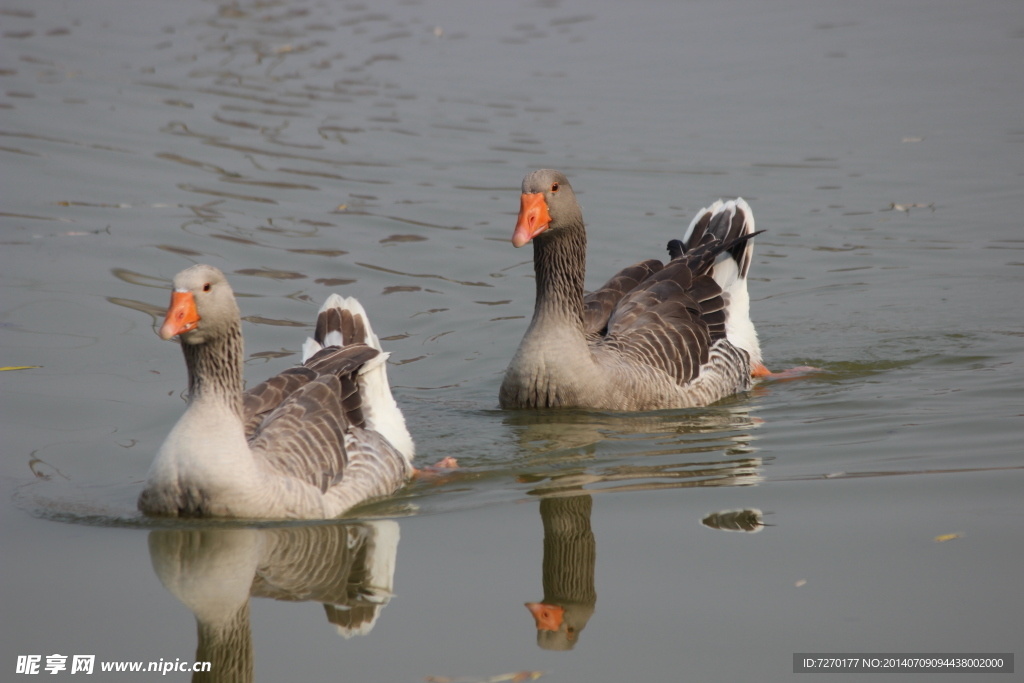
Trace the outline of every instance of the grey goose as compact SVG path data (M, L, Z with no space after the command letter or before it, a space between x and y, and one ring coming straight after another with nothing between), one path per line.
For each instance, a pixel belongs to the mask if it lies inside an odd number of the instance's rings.
M393 494L413 473L414 446L402 414L392 396L385 369L386 357L362 307L355 299L332 294L319 311L314 338L305 341L301 366L291 368L243 392L243 347L240 312L233 292L221 270L208 265L197 265L176 274L171 305L159 334L164 340L179 336L188 372L187 408L158 451L137 505L144 514L162 516L255 518L334 518L367 499Z
M622 411L639 411L702 406L750 388L753 376L770 374L762 364L758 337L749 316L748 271L752 260L754 220L750 207L742 198L713 204L697 213L680 240L670 240L668 264L652 258L621 270L595 292L583 295L587 239L581 208L565 174L544 168L530 173L523 179L520 211L512 242L516 248L533 241L536 296L533 318L506 372L498 395L502 408L574 407Z

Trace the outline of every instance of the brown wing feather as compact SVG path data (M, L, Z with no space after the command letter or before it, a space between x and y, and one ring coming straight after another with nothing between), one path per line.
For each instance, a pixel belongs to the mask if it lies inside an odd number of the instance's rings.
M362 400L355 378L354 371L381 353L377 350L362 343L353 343L343 347L328 347L318 352L307 360L306 366L320 374L336 375L342 383L342 398L348 424L363 427L365 423L362 407Z
M322 374L337 374L345 371L345 367L351 364L352 352L339 353L339 347L328 347L314 354L303 366L290 368L250 389L243 394L243 412L246 438L251 440L269 414L278 407L296 391ZM357 354L362 358L360 365L380 353L372 348L360 345L361 351ZM363 417L352 415L351 422L362 427ZM326 319L325 315L321 314L320 319Z
M653 274L660 270L663 266L660 260L650 259L623 269L600 288L584 298L584 332L589 335L604 333L613 310L624 296Z
M346 446L349 458L349 467L345 474L346 480L350 478L356 482L364 482L367 490L376 495L387 495L411 474L411 467L407 461L384 436L373 430L352 427L349 432L349 437Z
M243 395L243 413L245 425L245 432L247 439L251 439L258 429L268 414L274 410L293 393L309 382L315 379L317 375L316 371L303 367L294 367L266 380L258 385L246 391Z
M345 474L348 457L346 449L346 433L364 423L361 400L355 374L362 365L379 354L378 350L362 345L354 345L341 348L329 347L320 351L307 361L307 372L314 366L321 374L295 391L267 416L249 442L253 452L262 454L265 462L274 469L316 486L323 492L339 482Z
M340 399L341 384L336 376L328 375L316 378L294 394L265 420L262 428L250 444L254 454L262 454L264 462L277 471L308 483L326 492L331 483L343 475L347 458L344 446L344 434L346 427Z
M359 343L364 343L366 339L366 332L363 317L360 315L353 315L351 311L346 309L341 311L342 317L342 325L341 329L346 344Z

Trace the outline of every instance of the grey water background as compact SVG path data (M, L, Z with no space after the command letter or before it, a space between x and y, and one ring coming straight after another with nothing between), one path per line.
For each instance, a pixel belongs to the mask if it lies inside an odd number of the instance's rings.
M391 354L389 374L425 465L454 455L462 469L353 512L354 520L393 520L399 529L392 596L367 634L343 639L325 616L323 591L298 589L288 602L254 588L248 619L256 680L351 681L495 680L525 670L552 681L778 681L828 678L791 672L793 652L1020 652L1024 546L1024 286L1024 11L1016 0L879 2L467 2L4 1L0 5L0 366L42 366L0 372L3 678L13 677L17 655L95 654L98 660L196 659L196 617L228 589L178 598L189 586L273 579L275 564L250 552L282 536L353 530L338 523L271 528L146 522L133 507L152 456L181 411L185 372L178 348L155 335L174 273L199 261L225 270L242 306L250 382L292 365L320 302L333 290L360 298ZM720 197L744 196L762 229L751 273L751 310L771 370L811 364L821 371L790 382L770 382L708 408L637 415L586 412L518 413L497 410L499 379L533 312L532 252L510 245L522 175L540 166L565 170L581 198L590 236L587 284L595 287L617 269L662 252L697 210ZM562 600L578 627L571 650L541 640L523 603ZM334 566L329 543L288 541L275 562ZM190 578L176 594L165 586L173 566ZM92 680L131 680L97 671Z

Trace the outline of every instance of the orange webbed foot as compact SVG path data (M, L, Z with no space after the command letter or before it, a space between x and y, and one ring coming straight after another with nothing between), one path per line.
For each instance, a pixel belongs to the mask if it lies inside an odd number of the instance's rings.
M438 478L452 470L460 468L456 459L450 456L447 456L433 465L427 466L421 469L413 468L413 477L417 479L434 479Z
M768 379L776 381L785 381L800 378L807 374L820 371L820 369L810 366L798 366L776 373L771 372L767 367L759 363L751 370L752 377L760 379Z

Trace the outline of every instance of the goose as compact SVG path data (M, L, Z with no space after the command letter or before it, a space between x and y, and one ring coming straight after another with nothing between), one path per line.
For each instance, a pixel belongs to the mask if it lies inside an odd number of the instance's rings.
M332 294L319 311L314 336L303 345L302 363L243 392L243 345L240 313L234 294L222 271L210 265L196 265L175 275L170 308L158 334L166 341L178 335L188 371L187 407L156 455L137 505L142 513L155 516L312 519L336 517L361 502L393 493L413 474L414 444L388 385L385 364L387 358L363 308L356 299Z
M750 319L746 279L751 261L755 222L749 206L742 198L713 204L697 213L682 238L668 243L670 262L650 259L623 269L596 291L584 297L586 235L581 208L566 175L550 168L530 172L523 180L520 211L511 243L517 248L533 242L536 296L533 318L506 371L499 393L500 406L507 409L570 407L620 411L641 411L702 406L751 388L752 376L770 375L762 363L757 333Z
M540 512L544 529L542 569L544 598L541 602L525 603L535 620L538 646L546 650L564 651L574 648L581 634L594 612L597 598L595 586L596 542L591 526L592 497L588 495L569 495L565 497L543 498L540 503Z

